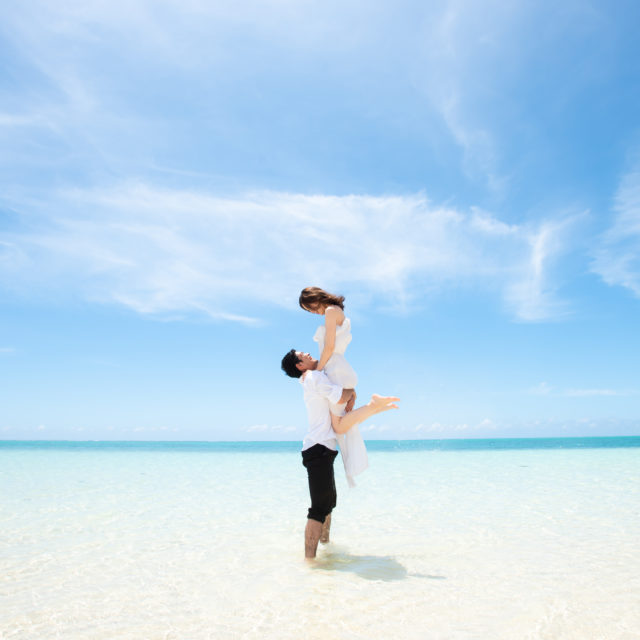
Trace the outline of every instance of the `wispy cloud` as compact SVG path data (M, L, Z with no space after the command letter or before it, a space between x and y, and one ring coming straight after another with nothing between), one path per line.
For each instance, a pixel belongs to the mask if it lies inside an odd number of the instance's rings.
M300 162L303 155L285 140L292 122L317 124L315 115L337 114L321 132L326 137L339 123L367 121L379 128L416 137L438 153L431 137L444 133L462 152L463 173L499 192L505 189L505 131L500 122L506 111L519 116L511 76L518 61L527 64L526 52L538 45L540 30L531 25L549 23L549 12L563 37L574 21L577 2L554 11L552 3L506 3L496 0L475 4L457 0L435 3L405 2L400 10L392 3L382 3L372 12L368 2L272 1L240 3L165 0L160 11L153 1L87 3L32 1L28 3L5 3L0 14L11 51L27 71L0 124L21 129L27 124L47 124L53 136L25 141L20 131L7 150L21 158L32 149L31 161L40 163L43 149L56 154L56 163L73 165L79 160L90 168L123 173L132 167L168 166L179 155L184 162L175 168L188 174L202 170L204 149L198 144L203 136L214 140L212 148L238 154L239 143L258 146L274 162L279 152ZM304 93L327 95L327 103L295 99ZM198 162L188 154L188 147L197 147ZM276 126L283 112L285 128ZM539 48L534 60L543 58Z
M477 87L474 77L493 54L491 31L514 26L511 12L503 10L496 6L483 7L477 12L469 4L452 0L443 6L442 11L431 17L428 41L430 53L420 59L422 70L416 72L419 84L429 101L440 116L450 135L463 152L463 168L466 174L473 179L485 180L490 189L500 193L504 188L506 177L500 174L497 135L489 126L490 119L483 121L479 116L479 102L477 98ZM494 77L483 74L479 74L486 78ZM470 99L475 93L476 99Z
M268 438L291 436L300 431L300 429L290 425L279 425L259 424L255 424L240 430L247 434L255 437Z
M404 307L425 296L434 296L442 287L473 287L501 295L507 308L520 320L537 321L555 317L561 307L554 290L551 260L572 249L567 232L572 220L508 226L490 213L475 211L465 212L431 204L424 195L379 197L308 195L261 191L238 197L221 197L204 192L158 188L148 184L130 184L111 189L65 191L42 204L40 225L33 225L39 211L30 211L31 226L4 235L0 260L0 283L29 290L68 292L99 302L120 304L142 313L200 312L223 320L251 322L261 315L255 309L261 305L294 306L296 291L312 282L335 288L361 291L394 306Z
M535 321L565 315L569 310L567 303L558 297L555 289L561 284L548 276L555 261L567 251L568 237L580 221L585 219L587 213L572 216L567 216L556 220L542 221L535 229L530 231L527 238L529 249L525 254L528 258L526 275L509 286L506 295L507 299L513 306L518 316L524 320Z
M547 10L495 0L476 6L457 0L431 5L411 2L398 12L391 4L372 12L366 2L335 3L279 1L247 4L166 1L160 12L152 1L79 4L37 1L0 8L6 45L25 70L0 118L0 161L20 175L6 179L5 202L30 220L0 239L0 279L8 289L70 291L96 301L120 304L144 314L199 312L224 320L252 323L260 316L255 304L292 304L292 292L311 282L368 292L399 308L445 287L475 287L498 299L514 318L533 322L562 317L569 310L559 293L558 263L570 248L577 218L550 212L544 219L517 224L513 205L507 215L431 205L422 195L372 196L307 195L315 191L288 178L304 173L315 146L328 149L319 173L330 174L337 158L357 140L373 137L416 140L423 157L435 156L444 132L446 156L454 143L462 152L463 174L499 193L509 181L504 169L505 110L519 111L509 100L510 65L495 64L530 53L532 42L518 42L536 20L548 21ZM359 180L360 155L340 176L329 178L343 187L318 191L348 193ZM105 184L132 176L139 183L52 193L45 184ZM274 173L294 192L250 190L254 184L268 185ZM192 188L218 179L241 196L221 196L214 188ZM405 157L404 146L370 147L380 157ZM17 193L42 193L39 222L36 207ZM554 23L570 23L580 3L572 3ZM175 189L154 187L159 173ZM325 95L324 102L299 98L308 93ZM453 189L463 192L465 180L456 177Z
M611 226L602 236L592 264L592 269L609 285L625 287L636 296L640 297L640 165L623 176L615 196L613 208L614 216Z
M474 3L463 0L448 0L430 6L436 7L424 22L427 34L420 54L414 57L416 82L445 125L451 137L462 151L462 167L467 176L484 184L498 196L505 196L514 177L514 164L531 154L537 143L548 135L549 119L539 123L540 113L549 107L565 109L568 96L589 84L590 70L598 70L602 62L603 26L608 20L597 3L570 0L561 4L550 2L507 2L496 0ZM522 90L523 76L526 90Z
M392 427L388 425L384 424L379 425L377 424L367 424L362 425L359 427L361 431L369 436L373 436L377 434L383 434L388 433L392 431Z
M532 395L538 395L558 397L626 397L640 395L640 391L632 389L591 388L569 388L563 389L559 388L555 388L544 381L528 389L528 393Z
M439 422L426 423L421 423L415 426L412 430L416 437L431 436L440 436L456 434L463 432L468 432L474 429L467 423L447 424Z
M4 113L0 113L0 127L5 127L9 128L18 127L39 126L45 124L40 116L32 116L20 114Z
M528 393L534 395L550 395L552 392L552 387L548 383L543 381L536 385L528 389Z
M640 394L635 390L620 390L601 388L593 388L591 389L568 389L562 393L569 397L594 397L609 396L626 397Z
M564 419L550 417L542 419L507 421L486 418L476 423L451 423L437 422L416 425L413 429L403 428L394 430L400 438L425 438L429 439L450 438L515 438L562 437L618 436L638 436L640 423L637 419L576 418Z

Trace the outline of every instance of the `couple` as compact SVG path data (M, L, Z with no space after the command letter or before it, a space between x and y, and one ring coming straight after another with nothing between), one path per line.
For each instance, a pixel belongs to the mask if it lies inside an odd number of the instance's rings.
M307 470L311 501L305 532L305 558L315 558L319 541L328 542L332 511L336 504L336 493L333 466L337 451L337 441L339 437L343 456L349 451L345 466L349 483L353 485L352 476L366 468L366 449L356 426L371 416L397 407L398 398L373 395L369 403L354 410L357 376L344 357L345 350L351 339L350 322L344 313L344 297L331 294L317 287L308 287L301 292L299 301L302 308L314 314L325 315L325 324L319 328L314 337L320 348L320 360L316 360L307 353L291 349L282 360L282 368L288 376L299 379L303 388L309 423L302 450L303 464Z

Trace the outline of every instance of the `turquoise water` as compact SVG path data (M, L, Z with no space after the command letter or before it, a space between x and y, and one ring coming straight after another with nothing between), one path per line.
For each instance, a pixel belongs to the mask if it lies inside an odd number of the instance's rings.
M0 637L10 639L98 639L301 638L550 638L637 639L640 617L640 437L615 438L369 442L370 467L349 491L338 459L335 466L338 497L330 544L322 548L314 567L303 562L303 534L308 497L305 472L300 462L299 442L279 443L0 442Z
M430 451L434 450L465 451L542 449L621 448L640 447L640 436L617 436L613 437L529 438L465 439L423 440L367 440L367 448L371 451ZM300 441L286 441L268 442L262 441L240 442L183 442L109 441L0 441L0 449L57 449L78 450L87 449L140 450L159 451L163 450L192 451L242 452L296 451L300 449Z

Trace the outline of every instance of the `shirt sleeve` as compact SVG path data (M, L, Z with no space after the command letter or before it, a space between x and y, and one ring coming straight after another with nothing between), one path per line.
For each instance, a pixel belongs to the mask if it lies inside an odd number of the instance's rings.
M320 395L327 398L331 403L336 404L338 403L342 395L343 389L342 387L331 382L324 372L314 372L313 380L316 392Z

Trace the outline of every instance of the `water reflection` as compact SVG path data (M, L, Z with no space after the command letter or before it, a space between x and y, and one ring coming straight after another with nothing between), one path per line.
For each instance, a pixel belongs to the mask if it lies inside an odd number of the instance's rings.
M413 577L432 579L447 579L443 576L409 573L404 565L391 556L353 555L342 549L334 548L319 556L313 566L314 570L350 572L368 580L395 581Z

